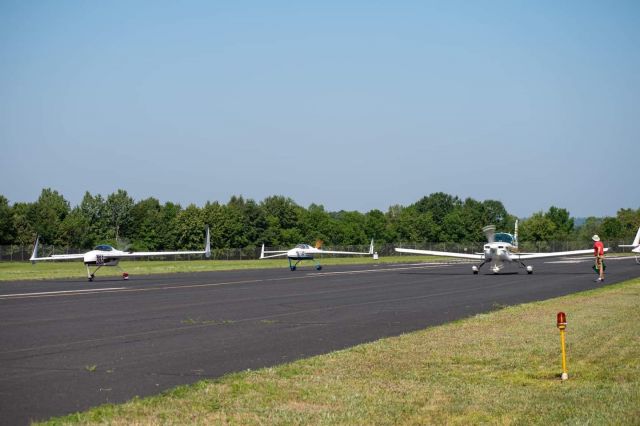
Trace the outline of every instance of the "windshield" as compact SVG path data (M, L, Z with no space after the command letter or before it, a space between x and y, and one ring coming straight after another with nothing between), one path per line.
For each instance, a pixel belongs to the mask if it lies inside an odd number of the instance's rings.
M513 244L514 240L514 236L508 233L496 233L495 236L495 242L499 242Z
M105 251L112 251L114 250L112 246L106 245L99 245L95 247L94 250Z
M296 247L296 248L301 249L308 249L311 247L307 244L298 244Z

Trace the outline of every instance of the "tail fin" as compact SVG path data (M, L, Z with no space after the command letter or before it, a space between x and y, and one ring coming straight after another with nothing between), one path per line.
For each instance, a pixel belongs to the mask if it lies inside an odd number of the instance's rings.
M265 246L263 242L261 252L260 259L263 259L264 257Z
M632 243L633 246L639 246L640 244L640 228L639 226L638 231Z
M372 238L369 249L369 253L367 254L373 255L374 253L374 241Z
M515 222L514 237L514 244L513 244L516 249L518 246L518 222L517 218Z
M206 231L205 251L205 257L209 258L210 256L211 258L210 236L210 231L209 226L207 226Z
M38 235L34 244L34 248L30 259L31 263L34 264L36 263L35 259L37 258L37 255L39 243L39 237Z
M619 247L631 247L633 248L640 247L640 227L639 227L636 235L631 245L619 245Z

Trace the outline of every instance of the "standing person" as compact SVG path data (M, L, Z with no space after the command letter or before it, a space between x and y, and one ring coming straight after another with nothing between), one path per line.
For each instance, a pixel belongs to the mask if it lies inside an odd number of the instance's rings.
M592 236L592 240L594 241L594 245L595 267L599 273L599 277L595 282L604 282L604 246L600 239L600 238L597 234Z

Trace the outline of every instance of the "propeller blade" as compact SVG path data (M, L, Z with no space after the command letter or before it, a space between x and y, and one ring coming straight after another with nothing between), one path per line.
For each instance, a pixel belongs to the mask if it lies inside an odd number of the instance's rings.
M495 225L489 225L482 228L482 231L485 235L489 244L495 242L495 232L496 228Z

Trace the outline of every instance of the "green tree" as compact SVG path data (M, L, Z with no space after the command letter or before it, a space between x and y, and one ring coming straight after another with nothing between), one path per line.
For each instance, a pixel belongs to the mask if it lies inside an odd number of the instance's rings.
M329 213L325 211L324 206L315 204L311 204L308 209L300 211L300 215L298 228L302 235L303 240L310 243L320 240L329 244L336 244L336 234L337 222Z
M15 230L14 227L14 223L13 212L7 198L1 195L0 196L0 245L5 245L13 243Z
M579 241L587 242L591 242L591 239L594 234L601 234L601 227L603 220L600 218L592 217L588 217L582 225L574 231L575 238Z
M299 219L303 209L295 203L292 199L281 196L273 196L265 198L260 205L265 215L266 227L262 239L265 244L272 246L284 246L296 244L301 241L303 236L298 227Z
M370 211L365 214L365 229L368 231L369 237L374 239L376 243L384 244L391 241L388 239L387 224L386 217L382 211L375 209Z
M624 230L623 238L634 238L640 225L640 208L636 210L629 208L624 208L619 210L618 211L616 217L620 222Z
M163 220L163 210L160 202L155 198L152 197L136 202L131 211L131 229L130 236L132 241L131 250L150 251L159 250L162 244Z
M107 198L105 205L105 212L106 212L110 229L111 235L117 243L123 237L129 237L130 229L133 221L132 214L134 203L133 199L129 196L125 190L118 189L117 192L110 194Z
M170 202L166 202L161 209L161 221L159 227L159 233L161 237L160 242L160 246L156 248L159 250L171 250L178 247L175 237L175 235L172 231L173 224L179 214L183 210L180 204Z
M185 209L179 212L172 224L172 232L177 246L172 249L179 250L201 250L204 248L205 222L205 216L204 211L192 203Z
M559 241L568 239L574 228L574 219L570 217L568 210L551 206L545 216L548 219L555 225L555 229L554 233L551 237L551 239Z
M87 190L79 206L80 212L84 219L88 225L87 237L86 238L88 246L95 246L96 244L106 242L109 238L109 225L107 216L105 200L103 198L100 194L93 196Z
M535 213L529 218L523 221L520 227L520 241L533 242L541 249L547 249L546 243L543 247L542 243L551 241L556 232L556 224L541 211L536 213Z
M447 215L457 207L460 207L461 201L457 196L453 196L442 192L436 192L438 193L433 193L426 197L424 197L413 205L418 213L426 213L430 212L433 219L436 223L442 223Z
M614 217L605 217L602 222L600 229L601 238L611 240L622 240L625 236L625 230L623 225L620 220Z
M30 218L33 216L32 211L34 208L32 203L14 203L12 210L14 230L14 243L21 245L28 245L34 243L36 236L36 232L33 220Z
M64 244L64 239L61 232L61 224L70 211L70 206L69 202L65 200L63 196L56 191L49 188L45 188L32 208L29 212L29 219L33 221L34 227L38 235L49 244Z
M92 246L92 240L89 233L90 226L86 218L79 207L75 207L71 211L64 219L60 225L61 233L61 241L63 245L76 248L88 248Z

